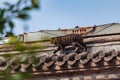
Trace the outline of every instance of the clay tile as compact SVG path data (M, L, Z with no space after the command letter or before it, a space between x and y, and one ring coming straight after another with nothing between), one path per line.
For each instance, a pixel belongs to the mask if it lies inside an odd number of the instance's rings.
M58 60L56 60L62 62L63 60L63 55L59 55L61 56L58 56Z
M26 72L26 69L22 67L20 68L20 72Z
M61 66L65 64L66 62L64 59L65 57L62 55L61 55L57 57L59 58L58 59L55 64L59 66ZM63 57L64 57L64 58L63 58Z
M69 57L70 56L64 55L63 58L64 61L68 61Z
M26 68L31 64L23 64L22 62L21 66L22 68Z
M34 63L32 63L33 67L40 67L43 63L43 61L41 61L40 57L36 57L34 61ZM45 59L45 58L44 57L44 59Z
M52 61L52 57L47 57L44 63L45 66L48 67L52 66L54 62Z
M100 53L103 51L99 51L95 53L93 53L93 57L92 60L95 64L96 63L100 62L102 58L104 55Z
M75 60L80 60L81 56L80 54L76 54L75 56Z
M99 57L102 58L105 56L105 52L102 50L100 51L99 52Z
M120 60L120 51L118 51L117 60Z
M11 64L12 67L14 67L18 65L14 60ZM20 64L19 63L19 65L20 65Z
M107 57L104 57L104 60L108 62L109 61L113 59L113 57L111 56Z
M26 69L27 72L33 72L33 68L32 64L29 64L29 65Z
M72 66L73 65L76 63L76 60L72 61L68 61L68 64Z
M93 58L92 61L95 63L97 63L101 61L101 58L99 57L95 57L97 58Z
M41 56L40 59L40 63L44 63L46 59L47 56Z
M6 61L4 57L0 57L0 67L5 66L6 65Z
M52 61L48 63L44 63L45 66L49 68L50 67L52 66L54 62Z
M48 63L52 61L52 57L46 57L45 62Z
M109 61L113 59L112 52L112 50L111 50L107 52L105 52L105 55L104 60L108 62Z
M86 59L82 60L81 58L80 62L81 64L85 64L89 62L89 59Z
M27 60L29 64L33 64L35 60L39 59L38 58L34 56L31 56L27 58Z
M3 70L7 69L8 65L7 66L7 61L4 59L6 58L0 57L0 71L5 71Z
M68 60L71 61L75 60L75 54L72 54L68 56Z
M38 65L34 65L34 67L36 70L37 71L42 71L42 68L44 64L42 63L43 64L39 63Z
M114 48L112 51L112 56L115 57L118 55L118 50L117 52Z
M112 54L111 55L112 51L112 50L105 52L105 57L111 56Z
M93 53L93 58L99 57L99 53L102 51L98 51L98 52Z
M2 67L6 66L7 62L6 64L6 61L4 61L0 60L0 67Z
M0 67L0 71L3 71L7 69L8 67L6 64L4 67Z
M79 59L83 59L82 60L87 58L87 54L89 54L87 52L84 52L80 53L81 58Z
M21 68L21 65L19 64L13 67L13 69L14 71L19 72Z
M118 56L120 56L120 51L118 51Z
M94 58L93 57L93 55L94 54L91 53L87 54L87 58L90 59Z
M68 58L68 63L69 65L73 65L77 62L76 61L75 57L76 53L70 53L72 54L68 56L69 60Z
M87 58L88 53L87 52L83 52L79 54L81 55L80 62L82 64L86 64L90 59Z
M52 61L56 62L58 58L58 56L57 55L53 55L52 57Z
M16 58L12 58L12 59L7 60L7 65L11 66L14 61L16 60Z

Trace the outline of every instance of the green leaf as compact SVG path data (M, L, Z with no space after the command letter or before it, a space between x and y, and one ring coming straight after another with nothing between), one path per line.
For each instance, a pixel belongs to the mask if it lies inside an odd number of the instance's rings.
M13 36L14 35L12 31L8 31L10 32L6 32L6 35L11 36Z
M5 9L0 9L0 17L3 17L5 13Z
M31 7L27 7L23 8L23 10L31 10L33 8Z
M9 10L13 10L14 6L15 5L10 5Z
M13 76L13 80L22 80L22 75L20 74L14 74Z
M21 72L22 73L18 72L20 73L13 74L13 80L22 80L26 78L30 79L31 78L32 78L30 74L29 73Z
M8 58L12 58L14 56L10 54L5 54L1 56L4 56L2 57Z
M11 29L13 29L14 25L15 24L11 21L8 22L10 23L8 23Z
M0 33L3 34L3 31L5 27L3 23L2 25L0 21Z
M25 13L21 14L20 12L20 15L19 13L17 17L21 19L28 19L30 16L27 14L23 14Z
M39 8L39 0L32 0L33 7L35 8Z
M7 18L4 17L5 13L6 10L4 9L0 9L0 34L3 34L5 27L5 23L6 25Z
M25 51L26 49L27 48L21 45L16 45L16 50L19 51Z

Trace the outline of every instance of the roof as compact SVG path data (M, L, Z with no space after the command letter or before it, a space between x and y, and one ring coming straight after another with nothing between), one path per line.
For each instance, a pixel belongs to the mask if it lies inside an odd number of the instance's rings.
M2 71L6 70L10 68L10 72L12 73L21 72L29 72L34 74L47 75L55 75L59 74L72 73L77 72L86 74L87 71L96 73L101 71L102 70L107 70L112 71L111 69L117 70L115 71L119 70L120 66L120 31L120 27L118 27L119 24L114 24L116 25L118 25L111 28L110 27L108 28L109 29L105 28L105 25L100 25L104 27L104 29L99 27L98 26L97 31L100 34L92 35L93 34L88 35L84 38L84 42L86 43L88 50L87 52L83 52L78 54L79 53L74 53L70 52L67 54L60 54L53 55L52 52L56 47L50 46L49 47L49 49L53 49L50 53L49 51L45 52L50 54L47 55L44 55L38 56L37 53L35 57L27 56L25 54L25 57L21 59L20 58L20 63L17 62L18 58L16 57L20 55L19 54L14 55L14 57L10 59L11 58L6 58L2 56L0 58L0 71ZM117 27L117 29L116 31L114 30L110 32L109 30L115 29L113 28L116 27ZM99 32L98 30L100 30L102 29L102 33L101 31ZM109 26L112 25L115 25L113 24L109 24ZM107 32L109 31L110 33L108 34ZM49 45L49 43L48 41L47 45ZM1 51L2 49L2 48L0 49ZM52 55L50 55L51 53Z
M23 34L23 37L18 35L19 39L23 41L24 42L31 42L43 40L47 40L45 39L49 40L52 38L50 37L62 36L68 34L84 34L88 36L97 35L110 34L119 33L120 31L119 27L120 29L120 23L108 23L110 24L97 25L84 27L76 28L68 29L54 30L42 30L38 32L30 33L32 32ZM95 30L94 28L95 26Z
M119 33L120 31L119 27L120 29L120 23L110 23L108 24L98 25L90 26L75 28L68 29L54 30L43 30L36 32L31 32L18 35L17 36L18 39L23 42L34 42L42 40L49 40L53 37L60 36L68 34L86 34L86 36L92 36L97 35L110 34ZM0 44L4 44L8 42L8 40L6 41L5 42L6 38L2 38L0 41ZM95 30L92 29L95 27Z
M37 57L35 59L39 62L36 64L34 64L34 59L35 58L27 57L19 63L16 63L17 58L15 58L8 60L10 59L5 59L4 57L0 57L0 71L3 71L9 68L10 66L11 68L11 73L20 72L33 72L31 73L41 72L41 74L45 74L47 73L45 72L50 72L54 71L54 73L64 73L65 70L69 71L68 72L72 70L74 73L74 69L76 72L76 68L78 71L95 70L100 70L101 68L104 69L112 67L120 67L120 51L117 51L113 49L114 50L107 51L109 52L99 51L95 53L91 53L83 52L79 54L75 53L71 53L67 55L62 54L60 55L45 56ZM51 74L52 73L48 73L46 74Z

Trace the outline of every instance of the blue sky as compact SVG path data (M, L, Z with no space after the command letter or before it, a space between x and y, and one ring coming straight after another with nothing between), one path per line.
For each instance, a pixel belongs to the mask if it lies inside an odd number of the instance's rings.
M41 9L39 10L34 11L30 12L31 16L31 19L27 21L23 22L21 21L17 21L16 27L14 31L17 34L22 34L24 31L22 26L23 26L24 23L28 25L29 26L29 30L25 31L26 32L34 32L42 30L50 30L54 29L55 30L59 28L63 29L68 28L73 28L77 25L81 27L88 26L98 25L110 23L114 23L112 22L119 23L120 21L120 0L41 0Z

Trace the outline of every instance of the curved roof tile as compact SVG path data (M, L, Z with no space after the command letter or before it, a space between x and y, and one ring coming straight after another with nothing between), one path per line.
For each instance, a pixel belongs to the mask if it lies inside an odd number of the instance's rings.
M99 51L94 53L83 52L78 54L77 53L73 53L66 55L65 54L59 55L46 56L38 57L35 58L39 61L36 63L34 63L34 59L31 57L27 58L23 60L19 63L16 62L16 59L8 60L3 57L4 58L0 58L0 71L3 71L7 69L9 65L11 67L11 71L16 72L41 72L54 70L55 71L59 71L57 70L61 71L71 69L86 69L84 70L91 68L98 68L98 70L101 66L103 68L107 66L109 67L116 66L120 66L120 51L117 51L113 49L108 52L103 51Z

